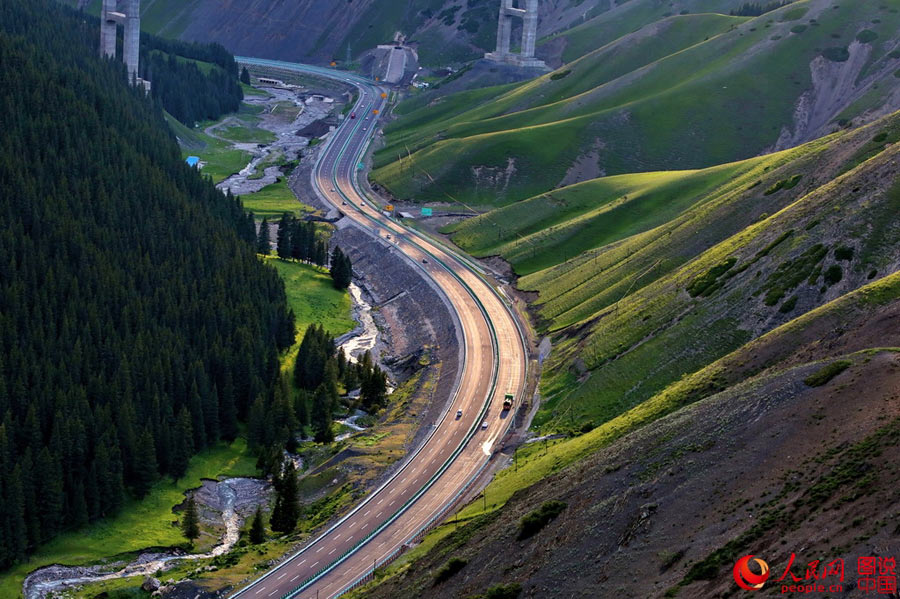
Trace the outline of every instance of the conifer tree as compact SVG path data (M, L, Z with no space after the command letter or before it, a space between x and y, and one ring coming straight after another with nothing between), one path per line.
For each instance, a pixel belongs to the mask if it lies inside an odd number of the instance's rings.
M291 257L292 247L291 237L292 223L292 217L289 213L285 212L282 216L279 222L277 232L277 253L280 258L287 259Z
M265 255L269 255L271 251L268 220L265 216L261 223L257 238L257 253Z
M323 241L317 241L315 244L315 253L313 258L313 262L320 267L325 267L327 260L327 247Z
M332 400L327 387L323 382L316 390L313 396L311 415L311 423L314 433L314 440L318 443L329 443L334 440L334 436L332 428L333 417L332 410Z
M39 499L39 508L41 523L42 542L46 542L59 532L64 505L63 474L59 462L51 454L47 447L44 447L39 454L35 464L36 470L36 481L37 485L36 494Z
M305 389L300 389L296 394L294 401L295 414L298 422L301 428L309 426L310 422L309 405L310 399L310 395Z
M234 388L232 376L230 372L226 372L224 384L219 395L220 417L220 425L222 438L227 441L233 441L237 436L238 432L237 413L234 398Z
M155 446L152 435L149 428L145 428L137 443L136 453L134 461L134 478L133 487L135 495L139 498L143 498L147 493L158 475Z
M193 431L190 414L186 408L182 408L179 413L175 427L173 438L174 445L171 458L170 473L176 483L186 472L190 458L193 453Z
M331 276L335 288L340 289L346 289L349 285L352 279L352 267L349 258L341 250L337 245L332 252L330 271Z
M296 526L300 514L298 482L296 469L292 461L286 460L282 474L278 478L275 485L277 497L270 521L272 530L286 534L293 532Z
M241 82L247 85L250 85L251 83L250 75L245 65L242 69L240 77Z
M262 508L258 507L254 515L249 533L249 541L253 544L259 544L265 541L265 529L261 509Z
M193 494L188 498L181 524L181 530L184 537L193 545L193 541L198 538L200 533L199 526L199 517L195 500Z

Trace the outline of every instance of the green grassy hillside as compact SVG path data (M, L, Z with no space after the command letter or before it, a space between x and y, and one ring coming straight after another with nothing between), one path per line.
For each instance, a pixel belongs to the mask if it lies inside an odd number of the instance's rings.
M773 172L777 181L753 187L759 193L737 193L693 208L661 228L598 251L599 259L559 267L555 276L537 275L523 279L522 286L541 292L538 314L552 327L561 327L552 358L545 366L542 387L545 398L534 424L549 429L577 428L586 422L603 423L647 399L672 382L703 367L768 330L897 268L900 257L900 227L891 217L900 207L900 194L894 162L900 151L893 146L833 182L828 173L840 170L866 140L858 139L856 144L835 144L836 150L803 156ZM768 190L784 204L752 223L752 199L765 197ZM797 175L816 178L804 183L802 177L791 191L782 188ZM811 165L819 166L820 173L809 172ZM705 249L718 236L723 240Z
M387 128L386 146L377 153L373 178L399 197L427 201L457 200L475 206L500 206L554 189L580 168L592 176L705 167L752 156L776 144L786 127L793 132L795 108L800 96L814 88L820 96L836 85L831 79L852 82L841 90L841 97L815 104L813 124L807 123L809 137L837 128L837 120L850 118L900 84L893 73L900 64L892 55L900 14L871 3L838 4L830 0L805 0L754 19L707 15L676 16L626 36L540 78L509 88L468 92L410 112ZM815 60L822 73L815 88L810 64Z
M681 0L664 3L645 0L632 1L614 4L609 10L593 11L584 22L572 28L541 40L540 47L560 38L564 39L563 62L571 62L621 37L623 33L637 30L647 25L673 16L700 15L707 13L726 15L743 4L745 0ZM711 27L710 35L715 34L715 29ZM598 8L606 8L603 4Z

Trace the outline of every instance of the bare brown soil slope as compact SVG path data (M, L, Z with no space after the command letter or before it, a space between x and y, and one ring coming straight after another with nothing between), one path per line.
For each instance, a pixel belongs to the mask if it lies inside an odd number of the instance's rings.
M877 307L872 301L885 299L881 292L873 287L776 331L730 356L725 370L757 370L765 363L771 364L761 374L685 408L621 440L513 497L503 508L462 526L423 558L367 593L366 597L470 597L500 583L521 583L523 597L727 597L738 592L730 572L736 558L752 553L765 559L779 578L795 552L793 572L802 578L808 561L844 558L848 568L846 589L853 589L857 556L900 554L900 351L900 303L895 299ZM568 504L562 514L529 539L518 540L521 518L553 499ZM803 381L840 358L853 364L822 386L811 386ZM454 556L468 563L446 581L435 585L435 574ZM771 582L759 596L777 596L781 587ZM890 346L896 349L857 350Z

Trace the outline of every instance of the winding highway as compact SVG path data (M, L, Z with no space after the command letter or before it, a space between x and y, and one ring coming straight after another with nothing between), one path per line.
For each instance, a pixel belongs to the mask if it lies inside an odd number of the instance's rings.
M523 334L507 302L479 273L477 267L448 248L384 215L358 184L359 165L388 102L388 90L368 80L341 71L291 63L238 57L241 64L282 69L338 80L356 87L355 119L348 118L331 134L311 177L319 195L338 208L359 227L382 238L382 243L401 260L410 261L437 285L457 315L462 334L464 357L453 401L423 442L393 475L352 510L293 555L231 596L243 599L326 599L337 596L372 577L374 569L390 561L424 530L447 516L448 511L486 466L510 426L514 411L502 411L503 395L513 392L518 406L525 389L528 359Z

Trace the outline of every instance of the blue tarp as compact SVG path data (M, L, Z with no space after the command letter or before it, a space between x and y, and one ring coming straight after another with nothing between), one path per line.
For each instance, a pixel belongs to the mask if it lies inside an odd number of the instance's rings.
M192 167L196 166L199 162L199 157L195 156L190 156L186 158L186 160L187 164Z

